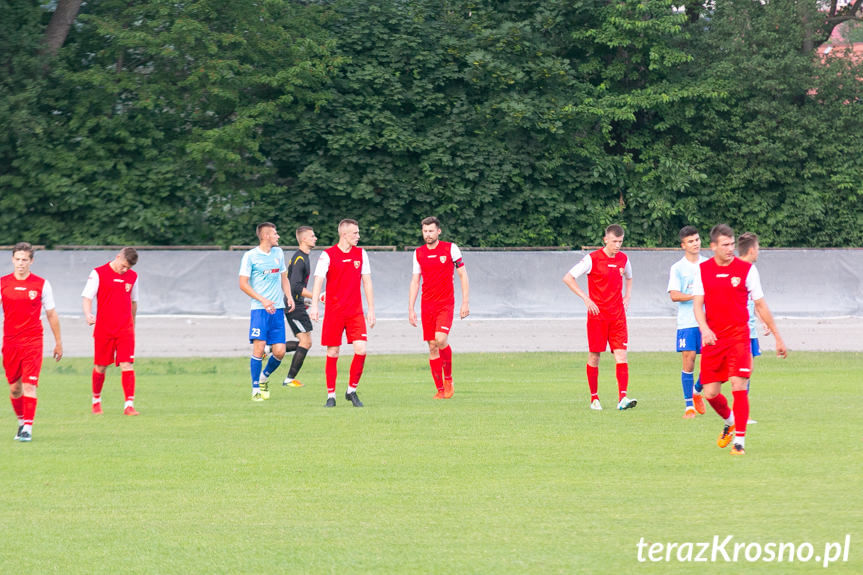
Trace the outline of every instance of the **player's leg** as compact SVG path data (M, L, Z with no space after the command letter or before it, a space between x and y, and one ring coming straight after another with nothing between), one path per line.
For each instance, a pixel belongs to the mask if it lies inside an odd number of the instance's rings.
M22 403L23 425L21 429L19 440L25 442L30 441L32 437L32 430L37 404L37 387L42 364L42 346L39 345L24 351L21 362L22 384L22 390L21 397Z
M321 342L326 349L326 354L325 375L327 391L327 399L325 407L334 407L336 404L335 398L336 394L337 369L340 347L344 330L344 323L342 318L331 311L329 311L323 316Z
M366 344L367 334L365 320L363 314L357 314L347 319L345 329L347 337L347 341L353 345L354 353L349 372L349 381L345 396L346 399L351 402L354 407L363 407L363 403L360 401L356 391L363 372L367 349Z
M615 359L615 371L618 388L618 410L624 410L634 408L637 404L637 400L628 397L628 390L629 374L627 358L628 336L628 331L625 318L620 319L608 322L608 331L607 340L609 348L611 349Z
M450 398L454 395L452 365L452 349L448 342L448 336L451 330L454 314L454 306L446 305L438 308L436 312L434 321L435 325L434 331L434 335L440 355L443 374L445 397Z
M607 343L607 337L606 324L601 320L596 319L589 315L586 324L589 352L586 367L586 374L590 392L590 407L595 410L600 410L602 409L598 396L598 370L601 352L605 350Z
M731 442L735 429L735 416L728 403L727 398L721 393L721 383L728 380L728 367L725 355L727 350L718 343L714 345L704 347L702 351L701 372L704 398L724 421L723 429L717 442L718 447L724 448Z
M733 399L733 408L734 418L736 422L735 429L734 445L731 453L738 456L744 454L745 439L750 409L747 387L748 377L751 373L752 361L750 342L748 338L742 338L732 346L729 355L729 380L731 384Z
M259 381L263 368L263 358L265 353L266 343L266 335L267 327L266 310L260 309L253 309L250 314L249 341L253 347L250 359L251 397L253 401L264 401L260 391Z
M123 336L117 339L116 361L118 362L121 373L121 381L125 399L124 404L124 415L131 416L139 415L134 406L136 384L134 366L134 333Z
M307 312L304 308L301 310L295 310L289 315L287 323L297 340L288 374L284 380L283 385L294 387L301 387L304 385L296 378L312 345L311 330L312 332L312 324Z
M114 362L114 357L115 343L113 338L101 337L96 337L94 340L94 366L91 375L91 387L92 395L91 410L94 415L99 415L103 412L102 408L101 397L102 391L106 377L107 368Z
M23 402L22 397L23 391L21 373L21 366L17 355L12 348L6 347L3 350L3 357L2 357L4 369L9 384L10 396L10 401L17 419L17 432L14 439L18 441L23 425Z
M682 361L681 382L685 404L685 411L684 418L694 418L698 412L694 405L694 381L695 383L694 372L696 354L694 350L682 350L681 355Z
M443 362L435 335L436 315L430 307L423 305L421 308L421 320L423 336L423 340L426 341L429 347L429 365L433 381L437 391L434 399L444 399L445 392L443 370Z
M266 342L270 347L271 352L268 360L262 371L258 381L261 397L265 400L270 399L270 394L268 382L269 376L278 369L286 352L285 339L286 341L285 319L284 314L277 310L277 312L272 314L267 314L265 318L266 324Z

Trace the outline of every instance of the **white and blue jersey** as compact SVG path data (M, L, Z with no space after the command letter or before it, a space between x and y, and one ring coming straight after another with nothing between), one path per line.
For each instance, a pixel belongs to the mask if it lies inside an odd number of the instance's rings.
M748 323L750 335L751 347L751 351L753 358L761 355L760 350L760 346L758 338L758 332L756 319L755 304L751 294L750 294L747 305L749 313L749 318Z
M707 258L700 256L697 262L691 262L684 257L673 265L670 270L667 292L678 291L687 295L693 295L693 286L696 280L700 275L700 270L699 266L701 262L706 261ZM693 310L693 300L678 303L677 326L678 330L698 327Z
M263 252L258 246L244 253L241 263L239 275L249 277L250 287L263 297L273 302L276 309L285 309L284 294L281 283L282 275L286 270L284 256L282 249L278 247L272 247L269 253ZM257 299L251 299L251 310L265 309Z

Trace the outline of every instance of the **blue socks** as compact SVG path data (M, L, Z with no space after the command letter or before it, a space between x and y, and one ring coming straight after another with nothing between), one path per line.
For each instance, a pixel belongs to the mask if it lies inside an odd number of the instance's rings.
M280 365L282 360L276 359L274 355L270 355L268 362L266 366L263 371L263 375L268 378Z
M260 377L262 366L262 358L258 357L251 356L250 361L250 366L251 378L252 386L253 390L259 389L259 385L258 381Z
M691 372L685 372L681 371L681 380L686 407L693 407L694 374Z

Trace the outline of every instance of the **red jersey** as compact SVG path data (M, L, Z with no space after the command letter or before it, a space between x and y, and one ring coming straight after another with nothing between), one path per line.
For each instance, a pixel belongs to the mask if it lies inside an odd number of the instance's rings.
M701 286L696 285L693 292L700 296L703 291L705 313L708 326L717 336L735 330L743 329L747 339L749 334L748 327L749 316L748 305L750 287L746 283L753 264L736 257L728 266L720 266L713 257L700 264L700 274Z
M600 312L596 319L604 319L609 320L625 318L625 311L622 294L624 277L632 274L628 270L628 258L623 252L619 252L612 257L608 256L603 249L588 254L591 260L590 270L587 274L588 280L588 294L590 298L598 307Z
M4 313L4 347L12 345L19 346L38 345L41 349L43 334L43 326L41 320L41 312L43 305L43 294L47 282L42 278L30 273L25 280L17 280L13 273L0 278L0 294L2 294L2 305ZM53 299L48 309L54 309Z
M427 244L420 247L415 251L413 271L422 275L422 294L421 301L423 305L430 304L447 304L454 305L454 293L453 276L454 270L463 266L461 253L458 247L450 242L439 241L437 246L432 249Z
M132 298L133 288L137 280L137 273L130 269L123 274L115 273L109 263L94 269L99 278L98 290L96 294L97 305L96 321L94 331L94 337L116 337L134 332L134 324L132 312Z
M367 266L368 261L362 248L354 246L346 253L336 245L327 249L319 260L315 275L326 275L326 299L327 313L333 313L344 316L363 314L361 289L362 273L369 273Z

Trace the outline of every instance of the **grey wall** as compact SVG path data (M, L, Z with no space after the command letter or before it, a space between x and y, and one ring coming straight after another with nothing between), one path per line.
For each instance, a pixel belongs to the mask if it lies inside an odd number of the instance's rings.
M584 317L584 305L561 281L563 276L587 252L490 252L466 251L464 256L471 283L471 316L476 318ZM135 270L139 273L141 295L139 314L185 314L231 316L248 316L249 300L238 288L238 272L242 251L189 251L143 250ZM863 250L762 250L758 264L768 303L776 315L803 317L863 316ZM117 251L38 251L31 271L50 280L54 288L59 314L81 315L80 295L90 270L111 260ZM669 267L683 255L679 250L662 251L629 251L634 277L630 315L634 317L673 316L676 310L666 294ZM409 285L411 277L411 252L370 252L377 316L382 319L406 317ZM11 252L0 250L0 276L12 272ZM319 254L316 250L311 256L313 266ZM583 277L580 285L587 287Z

